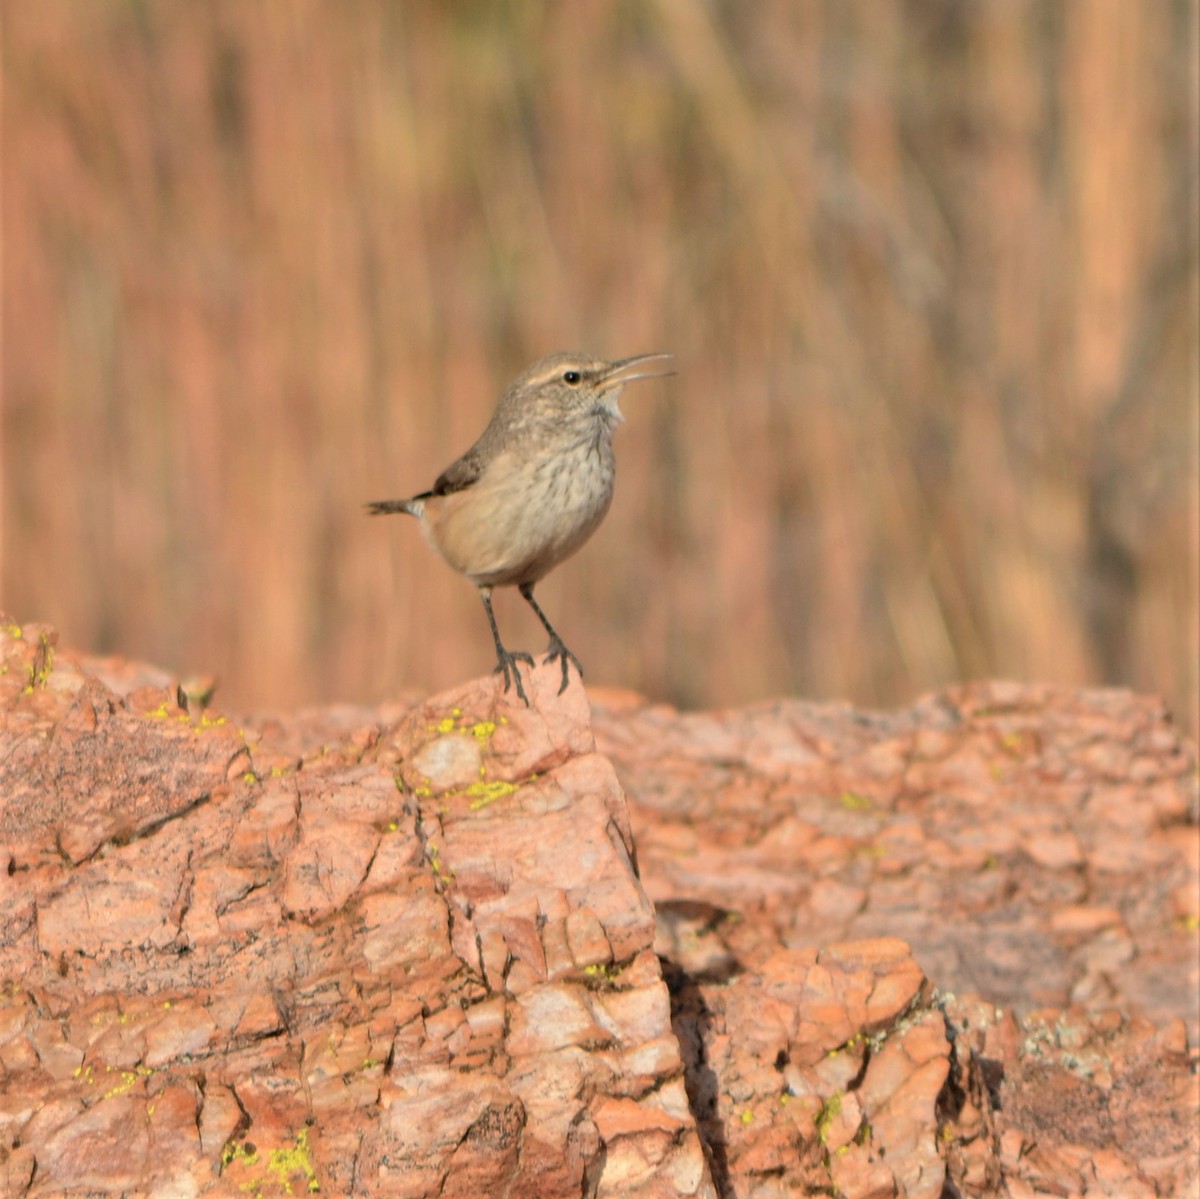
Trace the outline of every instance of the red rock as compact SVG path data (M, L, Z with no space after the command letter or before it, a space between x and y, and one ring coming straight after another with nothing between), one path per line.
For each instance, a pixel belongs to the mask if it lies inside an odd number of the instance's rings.
M0 906L0 1039L0 1179L13 1195L57 1195L67 1187L136 1194L299 1193L318 1184L326 1194L675 1196L840 1194L1000 1196L1054 1191L1134 1196L1195 1190L1200 1096L1189 1039L1200 975L1186 952L1196 875L1194 751L1139 697L990 684L955 689L890 716L787 701L734 712L685 716L620 695L613 704L574 685L560 698L554 669L533 672L528 710L490 678L408 707L334 709L242 723L179 708L172 680L149 669L46 653L51 631L0 634ZM988 1001L946 994L969 983Z
M1027 838L1023 844L1024 849L1035 862L1051 869L1059 869L1077 866L1083 862L1083 855L1077 839L1073 833L1037 832Z
M653 914L632 871L628 814L611 768L593 753L584 700L527 712L499 702L494 680L429 704L385 736L343 725L346 751L312 724L295 739L300 752L271 749L270 735L188 716L160 692L131 693L129 701L91 685L81 670L75 688L93 687L84 706L67 689L34 706L47 731L71 709L81 737L106 729L109 760L131 751L185 779L210 769L208 799L180 809L167 802L141 817L117 791L97 789L95 820L83 808L72 816L91 861L23 869L56 836L53 811L28 804L20 785L1 794L0 819L27 885L37 878L36 906L7 890L0 897L10 914L25 910L24 935L0 950L58 1000L24 1005L0 1032L8 1135L33 1149L36 1175L17 1153L6 1156L7 1177L48 1194L67 1184L147 1190L186 1174L196 1195L214 1185L268 1189L276 1179L349 1188L366 1195L394 1185L398 1193L478 1194L513 1185L531 1195L578 1191L584 1173L629 1180L641 1193L709 1194L704 1159L682 1088L668 1001L652 954ZM57 1005L132 984L152 1001L101 1007L62 1034ZM92 1147L136 1110L141 1130L115 1162ZM607 1100L625 1114L605 1157L593 1110ZM396 789L397 746L426 769L408 797ZM458 768L435 747L453 710ZM525 1008L558 1013L553 1024L523 1025ZM209 729L222 729L222 756L206 757ZM569 997L584 1021L572 1023L556 1000ZM552 981L542 933L558 948ZM47 1086L66 1088L60 1101L37 1100ZM22 786L46 770L34 755ZM15 1085L35 1106L7 1101ZM202 1091L185 1083L198 1069L206 1078ZM114 822L113 810L133 812L131 825ZM557 690L535 680L531 694ZM126 827L133 839L111 842Z
M191 1056L202 1055L209 1045L217 1029L214 1019L204 1008L187 1003L173 1004L165 1015L147 1030L145 1036L145 1050L141 1060L150 1068L157 1068L171 1061Z
M1057 933L1092 933L1121 923L1121 913L1115 908L1078 904L1060 909L1053 914L1050 921L1051 928Z
M133 1190L141 1184L148 1164L150 1142L144 1097L119 1094L105 1097L64 1123L43 1140L35 1136L26 1142L40 1166L31 1195L49 1195L74 1188L93 1188L105 1191ZM42 1163L51 1163L50 1170L43 1173Z
M831 1164L831 1176L839 1194L847 1199L891 1199L899 1193L894 1176L886 1164L874 1158L868 1149L858 1146L848 1146L846 1152L835 1157Z

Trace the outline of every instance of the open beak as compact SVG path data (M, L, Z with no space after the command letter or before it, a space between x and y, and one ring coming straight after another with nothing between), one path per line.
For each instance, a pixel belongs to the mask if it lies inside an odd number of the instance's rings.
M665 352L639 355L613 362L601 379L605 385L620 386L638 380L674 375L676 371L671 366L648 366L646 364L670 362L674 356Z

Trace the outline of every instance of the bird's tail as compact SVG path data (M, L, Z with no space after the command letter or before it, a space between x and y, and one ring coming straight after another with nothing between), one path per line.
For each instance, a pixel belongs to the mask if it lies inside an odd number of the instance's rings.
M403 513L419 517L423 506L422 501L417 497L405 499L369 502L366 506L367 512L372 515Z

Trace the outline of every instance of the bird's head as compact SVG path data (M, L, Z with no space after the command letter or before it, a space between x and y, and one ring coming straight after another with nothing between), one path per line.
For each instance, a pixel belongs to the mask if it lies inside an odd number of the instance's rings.
M618 400L623 387L629 382L675 374L669 363L673 355L663 353L643 354L615 361L609 361L579 352L559 352L543 358L531 366L513 383L505 397L506 402L548 419L587 417L603 419L613 424L621 419Z

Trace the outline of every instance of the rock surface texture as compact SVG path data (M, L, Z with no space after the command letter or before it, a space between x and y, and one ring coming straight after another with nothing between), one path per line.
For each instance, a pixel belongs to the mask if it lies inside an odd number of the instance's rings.
M533 672L528 710L487 678L433 699L236 721L187 698L172 678L147 667L56 652L52 629L7 625L0 633L0 1195L85 1196L711 1197L1190 1196L1197 1194L1198 861L1195 754L1153 702L1130 695L982 685L944 694L894 716L790 702L726 713L686 715L614 692L557 694L557 667Z

